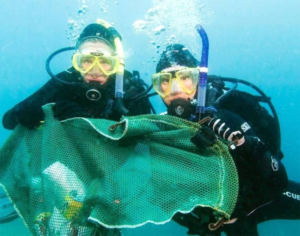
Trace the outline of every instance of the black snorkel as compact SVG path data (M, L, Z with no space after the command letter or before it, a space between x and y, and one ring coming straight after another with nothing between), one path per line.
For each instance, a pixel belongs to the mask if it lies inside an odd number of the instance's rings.
M50 63L53 58L60 53L67 51L74 50L77 48L73 46L74 47L67 47L57 50L51 54L50 55L47 59L45 63L46 70L51 77L57 81L64 84L71 85L78 85L82 86L84 84L81 82L72 82L64 81L54 74L52 72L50 68ZM97 101L102 97L101 93L97 87L98 86L85 86L88 88L86 88L87 90L85 94L87 99L91 100L92 101Z
M65 84L72 85L76 85L80 83L76 82L69 82L62 80L52 73L51 69L50 68L50 63L53 58L60 53L67 51L73 50L77 49L74 46L72 47L68 47L62 48L58 50L57 50L51 54L49 56L46 60L45 65L47 73L53 78L58 81Z
M202 40L202 46L201 61L199 66L200 68L199 79L197 93L197 102L196 113L199 117L199 121L201 118L201 114L204 114L205 110L206 93L207 85L207 77L208 69L207 67L208 63L209 43L207 35L205 31L201 25L196 25L196 29L198 32Z

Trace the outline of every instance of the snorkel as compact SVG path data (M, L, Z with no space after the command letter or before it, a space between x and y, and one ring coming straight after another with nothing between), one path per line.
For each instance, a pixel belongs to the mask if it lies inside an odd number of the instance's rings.
M199 66L200 68L199 79L198 86L197 101L198 103L196 109L196 113L199 114L199 121L201 118L201 113L202 115L205 111L206 90L207 84L207 75L208 71L207 64L208 66L208 61L209 43L207 35L205 31L201 25L196 25L196 29L198 32L202 40L202 48L201 61Z
M119 59L119 67L117 73L116 71L115 91L115 97L117 105L117 109L121 112L122 115L126 115L130 112L124 107L123 100L123 86L124 66L124 53L122 44L120 39L119 36L115 36L114 41L115 46L117 55ZM110 28L113 29L109 23L103 20L99 19L98 18L97 23L102 25L103 26L108 29Z
M52 72L50 68L50 63L53 58L58 54L62 52L73 50L77 49L74 47L64 47L66 48L62 48L58 50L57 50L51 54L50 55L47 59L45 63L46 70L47 72L50 76L51 77L60 82L65 84L74 85L78 84L78 82L68 82L63 80L59 78L54 74Z

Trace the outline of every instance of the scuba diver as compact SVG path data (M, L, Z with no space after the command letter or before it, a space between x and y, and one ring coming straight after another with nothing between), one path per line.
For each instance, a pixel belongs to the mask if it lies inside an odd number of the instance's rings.
M48 103L56 103L53 107L54 117L61 121L66 119L75 117L98 118L103 118L118 121L122 115L132 115L147 114L151 112L151 104L147 98L138 100L130 99L135 95L144 91L147 86L140 78L125 70L124 69L124 56L120 34L112 27L104 21L98 20L98 23L90 24L83 30L78 39L75 47L69 47L58 50L50 55L46 63L46 69L52 78L40 89L5 113L2 120L4 128L13 130L19 123L31 129L38 127L43 123L44 117L42 106ZM59 53L64 51L76 49L72 59L72 67L71 67L55 76L51 71L49 65L52 58ZM137 71L133 72L138 75Z
M42 87L30 96L16 105L5 113L2 120L4 128L12 130L19 124L31 129L37 128L43 124L44 120L44 114L42 106L49 103L55 103L52 107L54 118L60 121L76 117L96 118L100 118L118 121L122 115L134 115L147 114L151 113L152 106L148 98L136 100L132 99L135 95L145 91L148 86L144 81L139 78L138 72L130 73L124 69L124 56L120 34L105 21L99 20L96 23L90 24L84 28L78 39L75 47L69 47L58 50L51 54L46 62L46 69L52 78ZM50 63L52 58L58 54L68 50L76 50L72 57L72 67L56 75L54 75L50 69ZM95 222L88 222L88 227L96 230L96 235L120 235L120 229L107 229L102 226L93 224ZM45 212L37 216L39 222L45 221L44 217L48 217ZM71 230L73 235L77 235L76 230L70 228L64 230ZM65 174L74 172L70 171L64 171ZM61 164L63 170L68 168ZM53 169L51 165L43 173L49 169ZM56 225L54 231L59 229Z
M255 86L245 81L217 76L207 76L207 62L208 50L203 49L201 64L194 57L183 45L174 44L168 46L161 56L156 68L156 72L152 77L153 88L162 99L167 108L167 114L203 124L206 132L199 132L190 140L201 149L213 144L217 138L228 144L229 150L235 162L239 177L239 193L235 209L231 216L231 220L224 222L224 218L217 222L210 209L202 208L197 208L188 214L178 213L172 219L189 230L188 235L219 235L223 232L230 236L237 235L258 235L257 224L272 219L300 219L300 184L287 180L286 170L280 161L283 155L280 149L280 130L275 110L274 118L258 103L264 101L273 107L266 95L259 97L236 89L237 83L242 82L256 88ZM227 81L236 83L231 89L224 86ZM203 77L208 80L203 82Z

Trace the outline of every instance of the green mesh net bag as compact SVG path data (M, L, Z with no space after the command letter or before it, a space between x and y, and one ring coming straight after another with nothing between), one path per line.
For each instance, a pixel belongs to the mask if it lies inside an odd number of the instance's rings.
M190 138L202 127L198 124L170 116L146 115L131 117L123 117L122 121L118 123L102 119L73 118L62 122L54 120L50 104L44 107L45 121L42 127L32 130L19 126L15 129L0 151L0 181L21 217L32 233L38 235L68 235L63 231L78 226L86 226L88 222L95 222L107 228L137 227L149 222L162 224L170 220L176 212L190 212L196 207L207 207L213 209L216 214L222 217L229 218L234 208L238 192L238 178L235 165L225 145L218 140L213 146L201 150L191 143ZM87 226L84 233L78 235L89 234Z

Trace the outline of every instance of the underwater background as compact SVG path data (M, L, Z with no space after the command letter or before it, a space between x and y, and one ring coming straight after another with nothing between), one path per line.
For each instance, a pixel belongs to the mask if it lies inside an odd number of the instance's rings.
M41 87L50 78L45 69L45 61L52 52L65 46L73 46L77 36L86 25L100 18L112 23L122 36L127 71L138 70L145 81L150 84L159 56L168 43L182 43L200 59L201 54L201 40L195 29L195 25L199 23L205 28L209 38L210 46L208 67L209 74L244 79L256 85L271 97L278 114L281 126L282 148L285 155L283 162L287 170L289 179L300 182L300 127L299 123L300 111L300 22L299 18L300 0L284 0L245 0L241 1L195 0L188 1L180 0L175 1L169 0L61 0L44 1L32 0L18 0L10 1L0 0L0 116L2 117L6 111ZM300 221L274 220L259 225L260 236L275 235L300 235ZM162 226L148 225L135 229L124 229L124 235L186 235L186 229L171 222ZM30 235L20 218L10 222L0 224L0 235ZM51 64L52 72L57 73L70 66L71 53L66 53L56 57ZM11 132L0 126L0 146L4 143ZM152 101L158 113L164 111L164 106L159 98L155 97Z

